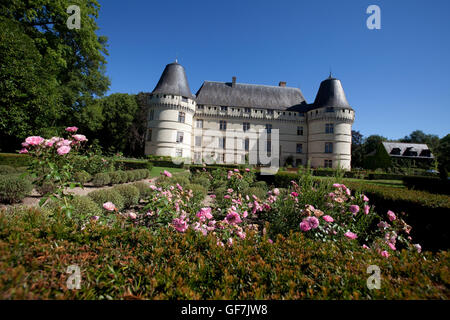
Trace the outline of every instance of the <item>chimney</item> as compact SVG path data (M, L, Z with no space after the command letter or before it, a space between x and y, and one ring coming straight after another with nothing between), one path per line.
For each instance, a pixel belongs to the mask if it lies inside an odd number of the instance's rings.
M232 79L232 87L235 87L236 83L236 76L233 76Z
M280 81L279 83L279 87L286 87L286 82L284 81Z

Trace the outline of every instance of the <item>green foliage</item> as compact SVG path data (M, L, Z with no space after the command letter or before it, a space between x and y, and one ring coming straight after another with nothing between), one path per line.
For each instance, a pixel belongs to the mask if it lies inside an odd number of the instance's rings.
M26 154L0 153L0 164L3 165L8 165L14 167L26 167L30 164L31 158L29 155Z
M138 180L139 173L134 170L126 170L128 171L124 171L127 177L126 180L128 182L132 182Z
M39 195L43 196L55 193L56 192L58 188L56 184L54 182L50 181L43 181L41 184L35 185L35 188Z
M94 186L99 187L103 186L108 185L111 181L110 175L107 173L98 173L93 176L92 182Z
M121 171L113 171L108 173L110 177L110 183L111 185L118 184L125 182L124 180L123 182L123 177L121 173Z
M18 175L0 175L0 203L13 203L22 201L32 190L32 186L31 182L27 179L23 178Z
M436 150L438 163L438 167L441 179L446 180L448 179L448 174L450 171L450 134L447 134L446 136L442 138L439 142L439 144Z
M266 182L264 181L257 181L252 184L252 187L258 188L265 191L266 192L268 191L268 187Z
M243 190L243 195L246 196L248 195L250 198L254 195L259 199L265 199L267 195L267 191L265 189L258 187L251 187Z
M0 175L7 175L17 173L16 169L14 167L6 165L0 165Z
M168 228L162 228L160 233L154 234L147 227L138 230L111 225L88 224L83 232L56 219L35 208L0 210L0 270L5 271L0 279L1 299L123 299L127 298L189 300L218 299L237 300L360 299L447 299L450 282L448 275L449 253L445 251L436 254L426 253L422 256L414 252L404 251L387 259L372 250L365 250L347 241L325 243L309 239L298 233L275 237L272 245L267 238L260 239L250 232L246 239L229 248L218 247L215 238L211 235L205 237L192 231L182 234ZM70 290L65 287L67 276L64 268L47 268L46 265L71 265L76 260L83 272L83 284L79 290ZM379 266L382 271L380 290L368 290L367 285L367 266L370 264ZM58 283L62 285L46 285L50 283Z
M194 191L193 192L193 199L192 199L194 203L198 203L202 202L205 198L207 194L207 190L203 185L195 184L187 184L185 187L185 189Z
M381 142L379 144L374 147L376 147L375 152L373 155L366 155L364 159L363 164L364 168L369 169L376 169L380 168L382 169L386 169L391 166L391 159Z
M83 171L76 172L74 175L74 181L78 182L82 184L84 184L92 180L92 176L87 172L83 170Z
M95 216L100 216L103 211L100 206L89 197L87 196L74 196L69 202L73 208L72 214L72 218L76 221L81 224L86 222L90 217ZM51 200L46 203L45 206L54 212L60 210L63 205L64 204L60 201Z
M428 191L428 192L442 194L450 194L450 180L442 180L437 178L429 177L403 177L403 182L405 186L409 189Z
M196 175L191 178L191 183L194 184L202 185L206 190L209 190L211 184L211 180L205 175Z
M139 189L132 185L118 185L113 188L113 190L117 191L123 198L124 202L124 206L125 208L129 208L138 204L139 203L140 195Z
M107 188L109 189L96 190L89 193L88 196L95 202L102 207L104 203L108 202L112 202L116 207L119 211L123 209L125 204L125 200L123 196L117 191L112 188Z
M136 182L131 185L135 186L139 191L140 197L140 199L147 199L150 195L152 192L152 191L149 186L149 185L144 182Z

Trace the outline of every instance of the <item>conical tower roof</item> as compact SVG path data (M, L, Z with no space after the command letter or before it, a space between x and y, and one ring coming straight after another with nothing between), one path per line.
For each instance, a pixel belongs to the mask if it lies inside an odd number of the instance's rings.
M166 65L166 66L155 88L152 92L153 93L169 94L188 97L193 99L194 97L191 92L187 79L184 67L176 62Z
M323 81L321 83L312 108L330 107L339 108L343 108L352 109L349 104L347 100L341 83L339 79L333 78L330 73L330 77Z

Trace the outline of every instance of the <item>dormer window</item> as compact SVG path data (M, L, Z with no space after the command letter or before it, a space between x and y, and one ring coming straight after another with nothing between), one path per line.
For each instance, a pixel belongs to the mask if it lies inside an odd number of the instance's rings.
M332 107L327 107L326 110L326 112L334 112L334 108Z

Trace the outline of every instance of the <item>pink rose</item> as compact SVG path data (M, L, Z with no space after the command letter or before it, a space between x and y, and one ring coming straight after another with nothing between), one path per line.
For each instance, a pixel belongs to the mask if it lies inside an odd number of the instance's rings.
M248 168L245 169L246 172L250 172L250 169Z
M103 204L103 208L107 210L108 211L114 211L116 209L115 205L111 202L107 202Z
M158 188L154 185L151 185L149 186L151 190L152 188L153 191L157 189Z
M39 136L30 136L25 139L25 142L32 146L35 145L39 145L43 143L45 139Z
M230 211L225 218L228 223L233 224L237 224L242 222L242 221L238 213L234 211Z
M389 256L389 253L385 250L381 252L381 256L385 257L386 258L390 257Z
M395 213L389 210L387 213L388 217L391 222L395 220L396 220L396 216Z
M301 231L304 231L305 232L310 230L311 228L310 224L305 220L304 220L300 223L300 227Z
M59 147L57 150L57 153L60 155L64 155L70 152L71 148L68 146L61 146L63 147Z
M347 238L352 239L356 239L357 237L358 236L354 233L349 231L344 234Z
M211 194L210 197L210 198L215 199L216 197L216 195L215 194Z
M67 127L65 130L68 132L73 132L71 133L76 132L77 132L78 128L74 126L70 127Z
M28 148L29 144L25 142L24 142L20 145L22 145L22 147L26 148L27 146Z
M418 252L419 253L420 253L422 249L420 244L414 244L414 246Z
M91 220L96 221L99 219L99 216L93 216L92 215Z
M273 244L273 240L272 239L268 239L268 242L271 244Z
M232 246L233 244L233 239L231 238L229 238L227 242L228 246Z
M360 209L358 205L351 205L349 209L351 213L356 214L358 213Z
M307 218L306 219L306 220L310 225L311 228L314 229L318 227L319 225L319 221L316 217L312 216L311 216Z
M28 153L28 150L25 148L21 149L19 152L20 154L24 154Z
M137 218L137 217L136 213L132 212L131 211L128 215L129 218L133 220Z
M172 224L176 230L180 232L184 232L188 229L188 225L186 221L180 218L175 218L174 220L173 218Z
M72 136L75 140L76 140L81 142L86 141L88 140L85 135L77 134Z
M388 243L388 245L391 249L395 251L396 249L395 245L392 243Z
M234 172L239 173L239 169L235 168L237 169L234 169Z
M369 200L369 198L365 195L361 195L363 199L364 202L368 202Z
M327 215L326 215L322 217L326 222L333 222L334 220L331 216Z
M370 249L367 245L363 244L362 248L366 249Z
M364 209L363 210L366 215L369 214L370 208L370 206L368 205L364 205Z
M278 188L274 188L273 190L273 194L277 196L281 193L280 192Z
M231 188L227 189L228 194L229 193L232 193L234 190Z
M169 172L165 170L163 171L163 175L165 175L167 177L171 178L172 176L173 175Z

